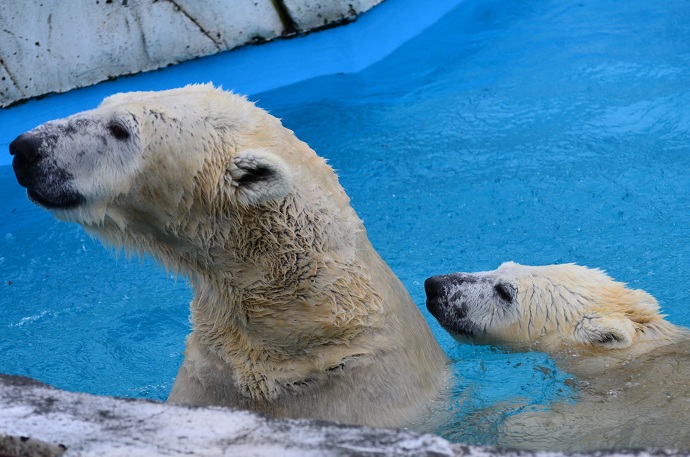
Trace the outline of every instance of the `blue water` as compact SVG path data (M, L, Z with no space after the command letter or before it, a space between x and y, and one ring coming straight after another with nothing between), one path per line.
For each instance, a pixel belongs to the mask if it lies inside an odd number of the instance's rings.
M494 269L506 259L528 264L573 262L606 269L613 277L654 294L673 323L690 326L690 312L685 308L690 288L690 156L690 2L635 0L525 1L466 0L379 62L354 72L326 75L250 96L281 119L335 167L374 244L424 309L423 279L437 273ZM27 202L7 167L0 167L0 179L6 203L0 210L0 307L0 371L32 376L65 389L124 396L165 399L182 356L190 292L184 280L172 278L148 260L116 258L73 225L61 224ZM456 425L440 431L451 440L491 444L493 432L503 416L521 408L544 408L554 401L575 398L567 378L544 353L507 354L488 347L461 346L452 341L424 310L445 351L456 361Z

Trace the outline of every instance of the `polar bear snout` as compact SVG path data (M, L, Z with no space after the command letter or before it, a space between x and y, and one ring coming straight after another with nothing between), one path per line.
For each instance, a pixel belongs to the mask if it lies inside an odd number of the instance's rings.
M442 292L443 285L443 281L440 276L435 276L427 279L424 284L427 300L426 302L429 312L436 317L439 311L442 306L441 301L443 301L444 296Z
M466 275L459 273L453 274L439 275L428 278L425 282L425 290L427 298L427 308L438 320L438 315L445 313L449 307L460 308L464 309L462 318L466 313L466 306L464 306L464 292L469 285L478 282L476 278L470 275Z
M464 295L466 283L473 283L477 280L470 276L458 274L432 276L425 281L426 303L428 311L436 318L440 325L455 337L470 337L479 329L468 318L468 307Z
M69 183L72 177L70 173L56 166L52 161L47 158L43 149L47 140L41 136L31 132L27 132L17 137L9 146L9 153L14 156L12 164L18 183L27 189L27 194L31 201L48 209L69 209L79 205L84 201L82 196L70 188Z

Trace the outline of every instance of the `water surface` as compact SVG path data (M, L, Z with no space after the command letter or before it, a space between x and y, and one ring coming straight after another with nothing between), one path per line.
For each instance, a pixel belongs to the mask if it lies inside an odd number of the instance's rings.
M684 0L521 1L467 0L383 60L356 73L323 76L250 97L277 116L335 167L376 248L400 277L420 307L424 308L423 279L438 273L494 269L506 259L526 264L575 263L606 269L613 277L654 294L673 323L690 326L690 313L685 306L690 292L690 171L690 4ZM184 279L174 279L147 260L115 258L77 227L56 222L46 213L30 205L6 166L0 172L6 203L0 211L0 307L0 371L31 376L65 389L112 395L165 399L181 360L191 294ZM440 432L452 440L491 444L504 416L523 409L547 408L554 402L576 399L568 377L543 353L508 354L489 347L459 346L424 312L445 350L454 359L456 408L453 420Z

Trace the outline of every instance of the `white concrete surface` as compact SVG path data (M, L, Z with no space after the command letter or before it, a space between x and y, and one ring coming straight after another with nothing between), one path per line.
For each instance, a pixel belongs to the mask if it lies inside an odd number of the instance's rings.
M211 0L203 2L195 0L71 0L67 2L51 2L40 0L5 0L0 5L0 107L22 100L53 92L63 92L116 77L155 69L179 62L236 48L245 44L263 42L294 33L294 24L302 32L353 19L383 0L289 0L286 4L281 0Z

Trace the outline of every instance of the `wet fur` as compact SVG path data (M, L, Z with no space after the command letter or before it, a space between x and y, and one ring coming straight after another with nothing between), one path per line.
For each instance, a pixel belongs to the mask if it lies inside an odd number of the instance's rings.
M41 174L68 172L69 176L58 184L26 184L35 186L58 206L47 207L59 219L75 222L106 243L140 254L150 253L172 271L187 276L195 291L190 311L193 330L187 341L185 358L168 400L175 403L234 406L257 410L273 416L306 417L377 426L406 426L424 412L424 407L436 397L446 381L446 360L419 311L402 285L368 242L365 230L331 168L280 122L242 97L205 85L160 92L119 94L106 99L97 109L39 127L26 135L45 139L39 153L47 158L30 165L21 162L15 169L27 176L32 166ZM76 207L59 207L59 198L68 194L78 194L82 202ZM13 145L18 154L28 137Z
M645 349L649 342L653 348L664 342L673 342L684 331L665 320L655 299L644 291L629 289L622 283L615 281L601 271L572 264L541 266L528 266L507 262L494 271L474 273L456 273L427 279L427 306L445 328L459 339L480 344L495 344L518 349L528 348L554 352L572 347L595 350L621 349L630 347L639 352Z
M501 427L498 444L511 447L571 451L655 446L690 450L690 435L683 424L687 421L690 393L690 334L688 329L674 325L664 319L656 300L644 291L630 289L600 271L575 265L525 266L508 262L492 272L444 274L427 280L428 305L446 329L463 341L481 344L495 344L513 350L541 350L551 354L561 369L575 376L578 389L576 403L560 402L543 412L526 409L518 414L509 415ZM496 291L496 285L516 292L512 294Z

